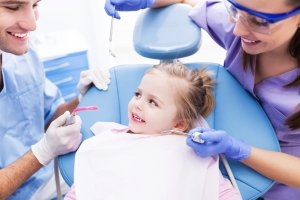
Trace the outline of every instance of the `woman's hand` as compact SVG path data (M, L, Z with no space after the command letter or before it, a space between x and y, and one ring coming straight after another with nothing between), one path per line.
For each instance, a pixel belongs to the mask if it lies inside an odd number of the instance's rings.
M115 18L120 19L120 15L119 15L118 11L134 11L146 8L149 8L154 4L155 0L106 0L105 5L105 9L106 13L110 16L114 16Z
M201 132L201 139L205 141L204 143L198 143L192 140L193 139L189 136L187 139L187 145L191 147L198 155L202 157L206 157L214 155L221 154L221 153L230 158L234 160L242 160L247 159L250 155L251 147L247 144L243 142L240 140L234 138L228 134L224 131L220 130L205 129L199 128L194 128L196 129L192 129L189 133L191 134L195 132Z

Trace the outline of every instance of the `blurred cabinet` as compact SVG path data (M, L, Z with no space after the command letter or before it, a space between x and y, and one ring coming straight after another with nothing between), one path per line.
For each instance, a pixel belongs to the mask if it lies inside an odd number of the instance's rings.
M87 51L81 51L79 52L71 53L63 56L43 61L46 77L56 85L61 91L63 96L66 101L72 100L74 98L79 95L79 91L76 87L80 77L80 72L89 68L87 55Z
M80 72L89 68L88 55L87 47L85 39L78 31L74 30L65 30L63 31L56 31L44 33L35 33L31 35L31 41L36 50L44 65L46 77L55 84L56 84L61 91L64 98L67 102L80 94L76 87L80 77Z

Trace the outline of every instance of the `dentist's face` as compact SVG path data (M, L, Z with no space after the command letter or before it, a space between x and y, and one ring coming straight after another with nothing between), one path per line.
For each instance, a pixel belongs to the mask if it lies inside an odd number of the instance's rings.
M243 20L244 16L240 17L240 18L237 22L234 30L234 34L241 37L242 46L243 50L249 54L256 55L266 53L287 52L288 47L291 40L294 35L299 28L300 22L300 14L298 14L278 22L270 25L270 30L269 34L260 33L255 31ZM236 0L237 3L243 6L248 8L259 12L270 13L274 14L281 13L289 12L295 8L295 7L288 5L286 0L250 0L252 1L244 0ZM249 17L257 27L260 26L262 27L266 25L259 20L257 22L257 17ZM248 15L242 12L241 11L242 15Z
M157 71L146 74L143 78L134 96L131 100L128 105L128 109L129 129L135 133L142 133L146 134L159 133L164 130L173 129L176 125L177 108L176 107L176 88L172 87L174 83L169 76L157 70Z
M39 0L0 0L0 49L6 52L18 55L21 55L27 52L28 48L29 32L36 30L36 21L38 18L38 13L37 9Z

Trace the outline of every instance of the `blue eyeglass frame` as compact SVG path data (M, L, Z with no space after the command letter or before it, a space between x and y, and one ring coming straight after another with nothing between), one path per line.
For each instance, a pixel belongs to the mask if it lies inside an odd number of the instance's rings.
M295 15L299 13L300 13L300 7L297 8L289 12L284 13L272 14L260 12L250 9L241 5L237 3L233 0L224 0L227 1L237 8L238 9L246 12L257 17L259 17L266 20L271 23L275 23L279 21L283 20L287 18Z

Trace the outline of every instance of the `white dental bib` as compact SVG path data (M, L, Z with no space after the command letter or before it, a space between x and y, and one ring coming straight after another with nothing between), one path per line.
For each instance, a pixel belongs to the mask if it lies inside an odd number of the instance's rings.
M212 157L206 158L200 158L186 144L186 137L175 135L151 135L122 133L103 129L103 123L96 124L91 128L95 136L84 141L76 153L74 179L77 199L125 200L202 200L211 200L218 199L219 191L219 171L218 160ZM103 131L100 134L98 127Z

